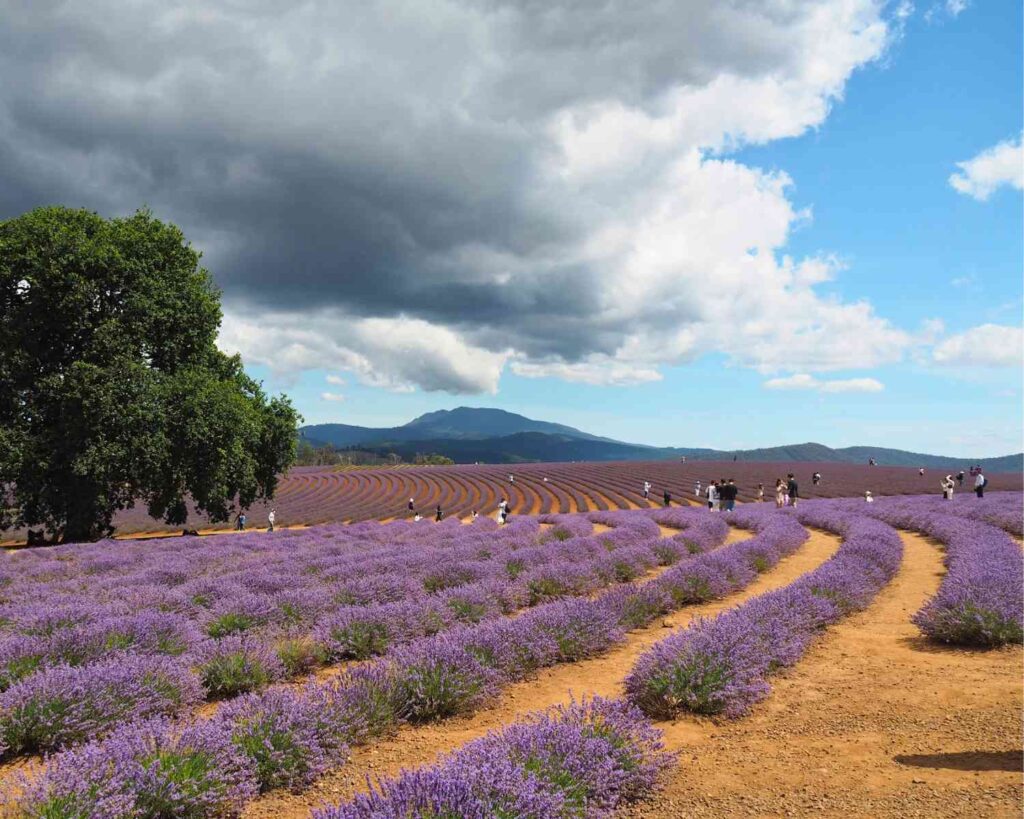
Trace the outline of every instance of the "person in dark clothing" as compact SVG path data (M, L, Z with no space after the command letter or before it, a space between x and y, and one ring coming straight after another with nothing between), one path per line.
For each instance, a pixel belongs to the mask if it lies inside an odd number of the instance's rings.
M443 518L443 511L439 503L436 508L435 521L440 522Z
M671 503L671 496L667 488L664 492L663 497L664 506L669 507Z
M791 505L795 507L797 505L798 497L798 484L792 472L787 475L787 487Z
M735 503L738 492L738 488L732 478L722 484L719 491L722 502L721 507L723 511L732 511L735 507Z
M960 487L962 487L965 479L965 474L963 470L960 470L956 477L958 483Z

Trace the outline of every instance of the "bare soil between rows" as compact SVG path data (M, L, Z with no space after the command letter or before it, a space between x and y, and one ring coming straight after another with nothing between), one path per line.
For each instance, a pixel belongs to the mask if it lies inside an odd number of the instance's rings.
M680 754L678 765L668 776L663 790L648 802L627 808L621 815L631 818L749 816L778 817L1020 817L1023 793L1021 768L1022 654L1020 646L984 652L934 646L923 640L909 618L937 589L944 573L938 543L904 532L905 558L899 573L868 609L831 628L796 667L774 678L772 695L746 718L734 722L691 717L660 725L668 747ZM586 695L620 696L622 681L641 652L675 628L683 627L695 616L712 614L771 589L783 586L825 561L839 545L835 538L815 531L807 544L741 593L721 602L678 612L660 626L632 632L624 645L598 659L549 669L534 679L511 686L492 707L468 718L399 732L396 736L355 751L349 764L301 794L271 794L252 804L245 814L250 819L307 817L314 806L342 801L367 788L366 781L430 763L468 741L533 711Z
M394 736L354 750L349 764L317 781L314 786L300 794L271 793L252 803L243 815L248 819L295 819L309 816L312 809L325 804L336 804L367 788L367 780L393 776L403 769L424 765L472 740L537 710L569 702L574 698L595 695L613 697L622 695L622 683L638 656L649 647L669 634L671 629L685 627L694 617L712 615L766 591L784 586L828 559L839 546L838 538L814 531L809 540L796 554L785 559L743 591L724 600L679 611L650 627L631 632L624 643L602 656L579 663L559 665L545 670L532 679L509 686L491 706L469 717L421 727L402 729ZM734 542L750 536L749 532L733 529L727 542Z

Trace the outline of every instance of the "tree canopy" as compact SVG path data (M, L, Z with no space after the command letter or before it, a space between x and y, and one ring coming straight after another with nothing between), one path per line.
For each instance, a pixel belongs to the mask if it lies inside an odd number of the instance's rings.
M285 396L269 398L244 371L239 357L225 355L215 345L221 319L220 294L181 231L144 210L126 218L105 219L85 210L46 206L0 224L0 491L0 529L43 526L56 541L93 540L111 533L115 511L143 502L151 515L174 525L185 522L190 504L216 522L226 520L234 510L274 494L278 474L294 461L297 414Z

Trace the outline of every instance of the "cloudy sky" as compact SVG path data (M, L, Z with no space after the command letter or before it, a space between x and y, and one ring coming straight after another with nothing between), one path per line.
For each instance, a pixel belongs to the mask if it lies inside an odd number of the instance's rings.
M242 353L252 373L291 395L307 420L389 425L442 406L498 406L631 441L728 448L816 440L835 445L870 443L954 454L993 455L1021 448L1022 279L1021 3L967 0L407 0L346 2L275 0L0 1L0 219L52 202L121 215L144 205L184 227L224 292L223 348Z

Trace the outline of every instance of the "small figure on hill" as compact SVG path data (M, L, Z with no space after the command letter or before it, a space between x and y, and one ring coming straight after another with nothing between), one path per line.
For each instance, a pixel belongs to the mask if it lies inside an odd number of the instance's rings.
M925 474L925 470L922 466L922 468L919 468L918 473L919 476L923 477Z
M546 476L543 478L543 482L546 483L548 482L548 478Z
M736 455L734 455L733 460L733 462L737 462L738 458L738 456Z
M435 521L440 522L443 518L443 512L440 504L436 505L435 517Z
M686 456L682 456L680 460L681 460L681 463L686 463Z
M865 493L865 501L868 503L873 503L874 499L870 490L866 490Z
M268 531L273 533L275 524L276 516L275 512L272 508L268 515Z
M780 508L784 506L786 498L786 493L785 486L781 478L777 478L775 486L775 495L777 508Z
M702 493L702 480L696 480L694 488L694 492L695 496L700 497Z
M984 490L988 482L980 467L977 468L974 486L977 498L982 498L984 494Z
M764 487L762 483L757 484L756 499L758 503L764 502Z
M669 507L671 503L671 496L670 492L666 489L663 494L663 498L664 506Z
M965 475L964 471L961 468L957 474L956 478L959 485L962 489L964 483Z
M652 486L650 482L645 480L643 486L643 497L645 500L649 499L649 495L651 487Z
M812 476L812 484L816 486L820 484L822 477L820 472L814 472Z
M408 502L408 511L411 513L415 513L415 506L414 499L410 498Z
M510 483L514 483L514 475L510 473L508 477L508 479Z
M787 492L789 505L796 506L799 497L798 490L798 484L792 472L787 475Z
M947 475L940 483L942 490L944 500L952 500L954 491L955 484L952 475Z

